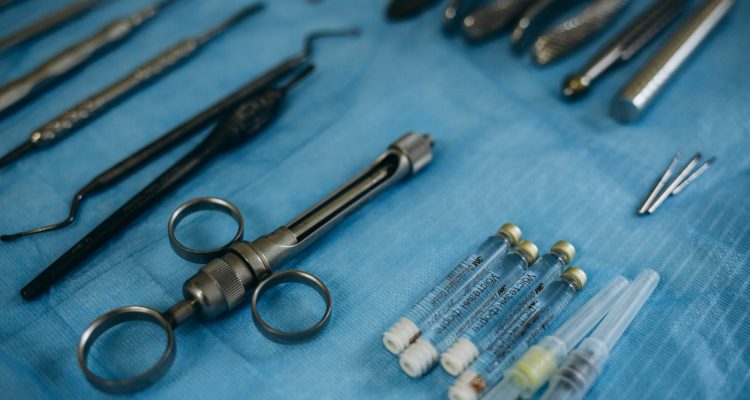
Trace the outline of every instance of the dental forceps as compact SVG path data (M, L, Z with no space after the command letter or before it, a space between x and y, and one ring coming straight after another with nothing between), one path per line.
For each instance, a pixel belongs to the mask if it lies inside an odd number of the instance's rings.
M245 7L220 24L197 36L180 41L147 62L139 66L122 78L72 107L35 130L31 133L28 139L0 158L0 169L12 162L38 149L49 146L74 133L93 120L139 89L172 72L175 68L195 55L208 43L233 26L259 11L264 7L263 3L255 3Z
M31 281L21 291L21 295L28 300L34 299L46 291L57 281L73 270L86 258L111 238L124 229L133 221L203 166L225 152L238 147L256 136L275 120L279 114L288 91L313 70L313 64L308 64L282 87L267 89L236 107L230 115L219 123L203 141L118 209Z
M61 8L21 29L10 34L0 39L0 51L6 50L12 47L44 35L57 28L82 16L101 4L103 0L81 0L77 2Z
M105 26L101 30L64 50L49 59L32 71L23 76L0 87L0 115L4 115L6 112L46 90L58 83L65 77L114 46L122 43L147 22L157 16L162 9L176 0L162 0L157 3L151 5L130 16L118 19Z
M276 342L293 343L308 339L316 335L326 326L332 311L330 294L324 283L311 274L296 270L273 271L295 256L343 219L376 195L398 182L408 179L429 164L432 159L432 140L429 135L407 133L394 143L370 165L334 192L287 224L253 241L234 241L219 258L214 258L183 284L184 299L163 313L149 307L133 306L118 308L99 317L82 334L77 350L79 366L90 383L100 390L110 393L128 393L144 389L157 381L167 372L174 360L176 350L173 330L196 315L205 320L211 320L225 314L250 297L252 314L257 328L268 338ZM129 321L146 321L160 326L167 333L167 344L160 360L143 374L119 380L106 379L92 372L88 367L88 354L98 337L111 328ZM325 301L325 311L321 319L309 328L299 331L285 331L275 328L264 321L256 305L267 290L283 283L300 283L316 289Z
M198 133L220 118L224 116L241 102L256 94L261 90L287 76L302 65L310 61L313 53L313 43L320 38L336 36L358 36L360 31L356 28L349 28L340 30L322 30L311 32L306 36L302 51L285 59L242 87L218 101L201 112L98 175L82 187L73 198L69 214L65 220L54 224L13 234L0 235L0 241L10 241L38 233L53 231L66 227L75 221L80 204L84 199L94 194L102 192L134 173L163 153Z

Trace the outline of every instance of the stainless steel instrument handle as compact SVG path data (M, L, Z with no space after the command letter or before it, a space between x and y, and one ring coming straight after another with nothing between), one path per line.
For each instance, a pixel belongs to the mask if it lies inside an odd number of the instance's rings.
M96 94L86 99L35 131L30 138L32 142L42 144L47 141L53 140L77 129L80 125L97 116L119 99L148 81L157 77L191 56L200 48L199 39L192 38L181 42L165 52L136 69L132 73Z
M161 2L151 5L130 16L116 20L107 25L94 35L64 50L41 65L31 72L9 83L0 89L0 112L9 108L41 89L46 85L68 73L85 63L110 46L126 38L144 23L154 17L165 6L175 0L162 0Z

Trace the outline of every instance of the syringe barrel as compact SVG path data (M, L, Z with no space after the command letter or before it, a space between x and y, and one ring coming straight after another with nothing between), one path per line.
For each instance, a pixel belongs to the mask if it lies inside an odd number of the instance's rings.
M622 276L617 276L610 281L591 299L582 307L569 319L552 335L558 338L565 346L564 352L566 353L572 349L576 344L582 340L585 336L604 316L613 306L630 282Z
M638 276L625 293L615 305L599 326L587 340L598 340L600 343L608 352L620 338L635 316L642 307L654 290L659 281L659 277L658 273L651 269L645 269Z

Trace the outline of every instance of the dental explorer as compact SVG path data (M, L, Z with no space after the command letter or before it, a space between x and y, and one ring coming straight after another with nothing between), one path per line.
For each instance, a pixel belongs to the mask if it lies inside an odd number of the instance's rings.
M505 257L511 247L518 243L522 235L521 229L512 223L502 225L495 235L489 237L475 249L442 278L440 282L415 304L395 323L383 335L383 344L392 353L398 355L415 340L421 335L421 330L434 322L429 319L433 314L447 304L453 305L453 298L464 293L464 288L469 288L484 275L489 268L497 264Z
M633 0L594 0L579 13L559 23L555 27L541 35L535 42L532 48L533 60L539 65L545 65L557 60L577 49L609 25L616 17L620 15L624 8L630 4Z
M205 45L236 24L259 11L265 6L261 3L256 3L245 7L223 22L198 36L186 39L179 42L145 63L139 66L122 78L93 95L85 99L68 110L57 116L32 132L27 140L0 158L0 169L14 161L38 149L49 146L71 135L96 118L139 89L166 75L196 54Z
M298 254L353 212L381 192L397 183L408 179L428 165L432 161L431 136L408 133L394 143L372 164L328 196L289 223L254 241L238 241L221 257L212 260L183 284L184 299L163 313L147 307L132 306L116 309L99 317L82 334L77 349L77 356L80 367L88 381L97 388L108 393L129 393L144 389L157 381L167 372L174 360L176 349L173 331L195 315L206 321L215 319L229 312L250 297L252 314L256 325L265 336L277 342L292 343L308 339L319 333L327 324L332 310L330 293L321 280L306 272L295 270L274 271ZM105 379L88 369L88 354L98 337L110 328L129 321L146 321L158 325L166 332L168 339L164 353L154 366L141 375L119 380ZM319 321L307 329L290 332L275 328L264 321L257 306L260 298L270 288L286 283L300 283L311 287L324 297L326 310Z
M611 105L611 114L618 122L630 122L638 119L643 112L653 101L679 69L731 10L734 4L734 0L705 0L689 17L656 53L652 57L631 79L614 98Z
M259 134L276 119L280 113L288 91L313 70L313 65L309 64L279 88L269 88L236 107L230 115L219 123L203 141L118 209L31 281L21 291L21 295L27 300L35 299L49 289L52 285L74 269L84 260L117 234L123 230L164 196L213 159L224 153L239 147Z
M355 28L336 30L323 30L311 32L306 36L302 51L289 57L267 70L261 75L202 111L180 125L174 128L155 140L95 177L82 187L73 198L69 214L65 220L54 224L9 235L0 235L0 241L10 241L34 234L61 229L71 224L76 218L80 204L84 199L91 195L102 192L146 165L161 154L200 132L214 122L225 115L241 102L291 73L297 68L310 60L313 52L313 45L316 40L327 37L338 36L354 36L359 35L359 29Z
M659 275L653 269L645 269L637 277L590 337L586 338L569 356L552 379L541 400L577 400L582 399L599 375L607 359L612 348L619 339L656 288L659 281Z
M115 20L93 35L84 39L53 56L29 73L0 87L0 115L3 115L58 83L65 77L72 74L85 64L92 61L106 51L117 45L122 43L146 23L158 15L161 10L176 0L161 0L156 3L146 7L130 16Z
M619 64L629 61L641 50L672 23L687 7L687 0L654 0L653 4L641 13L610 42L590 60L582 70L565 78L562 89L562 94L565 99L571 100L578 99L584 96L595 81L608 71Z
M503 370L503 380L488 392L486 398L494 400L523 398L527 399L533 396L551 377L564 361L568 354L605 316L629 286L629 281L621 276L617 276L606 285L559 328L552 334L544 338L540 343L530 347L522 353L511 367Z
M65 6L19 30L12 33L0 39L0 52L20 44L42 36L76 19L81 17L101 4L104 0L81 0L66 6Z

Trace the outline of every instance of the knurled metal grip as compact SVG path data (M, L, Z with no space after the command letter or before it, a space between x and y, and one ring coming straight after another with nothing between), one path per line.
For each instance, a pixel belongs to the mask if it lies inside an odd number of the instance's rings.
M223 259L219 258L213 260L203 267L203 271L210 277L211 277L219 288L224 297L228 309L232 309L241 302L245 294L245 288L243 283L236 271Z

